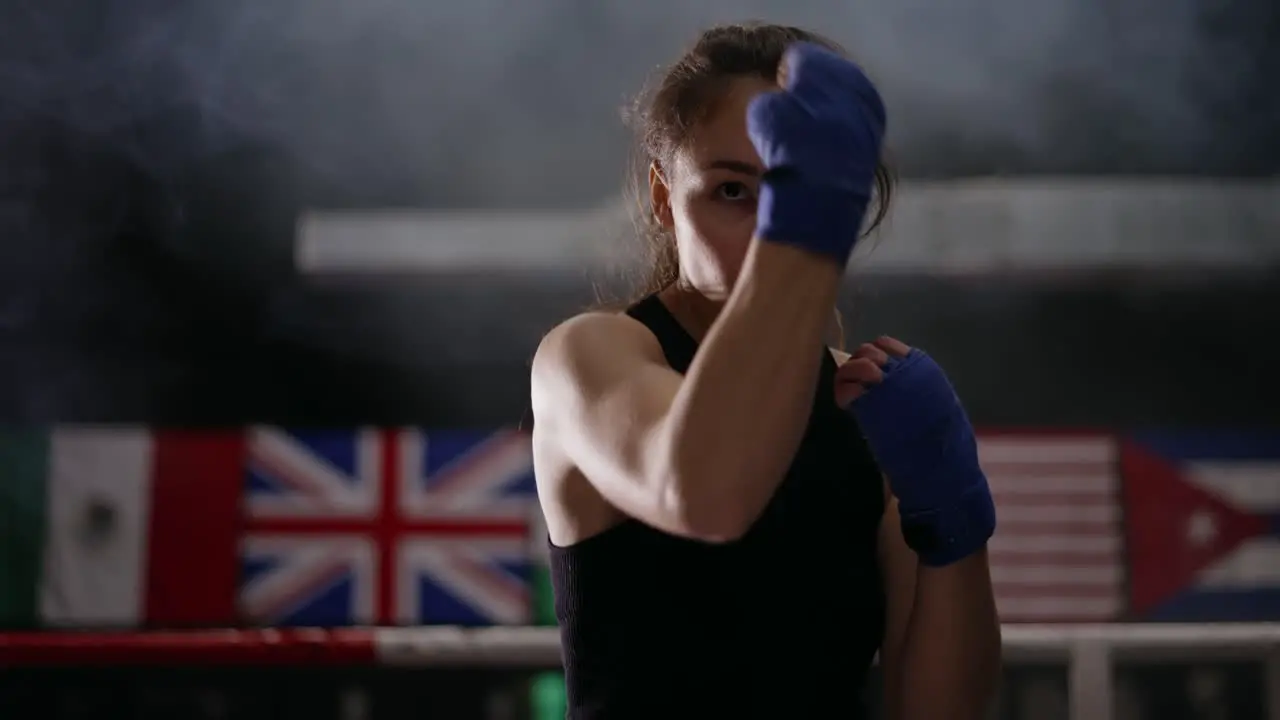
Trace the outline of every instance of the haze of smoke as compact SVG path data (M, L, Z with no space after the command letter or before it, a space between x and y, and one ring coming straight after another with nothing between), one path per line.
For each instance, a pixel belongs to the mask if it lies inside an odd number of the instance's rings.
M846 43L874 73L890 102L893 142L911 173L938 174L1028 169L1118 169L1226 170L1221 155L1258 156L1259 129L1275 127L1277 101L1252 89L1275 52L1264 49L1278 12L1268 3L1238 2L1211 12L1195 0L981 0L960 4L937 0L844 3L704 2L593 3L571 0L428 3L394 0L347 3L340 0L43 2L15 0L0 27L0 100L8 109L3 132L22 122L56 122L77 133L101 137L150 172L165 173L246 137L282 148L357 192L368 184L424 202L479 204L580 202L615 175L625 139L614 110L652 67L667 60L705 24L761 16L814 27ZM200 123L173 137L129 132L181 107L199 115ZM1250 153L1234 152L1234 142L1252 142ZM1241 112L1235 97L1248 98L1255 107Z
M834 4L817 0L656 0L610 4L591 0L426 2L406 0L9 0L0 9L0 324L9 350L57 340L24 356L36 377L73 376L87 364L135 363L130 351L101 360L103 328L119 348L148 312L163 332L192 323L184 276L160 290L152 285L175 274L163 262L228 268L213 285L235 284L237 271L266 273L250 245L289 231L267 216L293 210L272 194L305 195L313 203L448 206L581 205L602 201L617 192L627 140L616 111L657 65L669 60L706 24L756 17L810 26L846 44L877 78L890 106L892 144L906 174L919 176L1021 172L1143 172L1274 173L1280 165L1280 102L1273 83L1280 70L1280 4L1183 0L901 0ZM293 180L267 172L247 177L242 172L246 156L271 156L297 170ZM192 185L230 196L194 212ZM228 230L192 229L193 217L244 224ZM62 401L37 396L36 416ZM81 395L95 382L80 376Z

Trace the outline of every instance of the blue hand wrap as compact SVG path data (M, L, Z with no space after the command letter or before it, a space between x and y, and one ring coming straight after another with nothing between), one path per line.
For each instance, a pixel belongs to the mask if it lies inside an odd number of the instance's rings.
M904 359L892 358L884 367L884 382L871 388L849 406L898 501L905 540L927 566L942 566L958 561L981 549L995 531L996 517L992 496L978 460L976 438L966 414L944 372L926 353L913 349Z
M883 102L869 79L855 64L817 45L800 43L788 50L786 61L788 72L785 90L756 96L748 108L748 132L765 168L758 201L756 235L769 241L790 244L846 262L858 237L870 198L886 122Z

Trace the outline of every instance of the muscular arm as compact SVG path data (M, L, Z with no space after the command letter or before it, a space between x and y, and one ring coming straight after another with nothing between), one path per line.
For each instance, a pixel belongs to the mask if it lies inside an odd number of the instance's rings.
M585 315L556 328L545 338L533 361L532 398L539 431L551 433L559 447L607 500L623 512L668 532L710 541L726 541L740 536L763 510L790 463L804 431L820 360L820 350L842 271L835 262L789 246L753 241L735 288L684 378L666 367L656 341L638 323L618 315Z
M999 679L1001 650L1000 626L996 612L985 550L946 567L921 566L902 538L896 500L890 499L880 529L880 552L887 599L886 629L880 656L884 683L885 715L891 720L979 720L987 715Z

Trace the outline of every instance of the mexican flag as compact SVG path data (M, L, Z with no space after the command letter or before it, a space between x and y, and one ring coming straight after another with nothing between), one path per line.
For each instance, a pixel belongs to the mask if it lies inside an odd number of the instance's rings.
M8 628L225 625L234 618L243 444L241 431L160 431L128 426L64 426L49 430L0 430L0 626Z

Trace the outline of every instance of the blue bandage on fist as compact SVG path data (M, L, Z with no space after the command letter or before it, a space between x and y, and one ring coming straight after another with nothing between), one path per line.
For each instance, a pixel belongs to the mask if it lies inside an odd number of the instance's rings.
M800 42L789 49L784 62L787 71L785 89L755 97L748 109L748 133L765 167L759 196L756 235L769 241L790 244L846 262L858 237L871 196L886 122L884 104L868 77L854 63L816 45Z
M979 465L975 433L959 400L944 372L926 353L914 349L904 358L892 358L883 368L884 380L853 402L848 409L854 415L898 502L904 537L925 565L940 566L956 562L982 548L996 529L995 508L985 475Z

